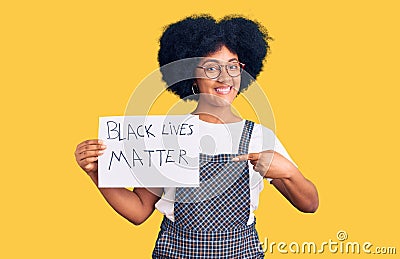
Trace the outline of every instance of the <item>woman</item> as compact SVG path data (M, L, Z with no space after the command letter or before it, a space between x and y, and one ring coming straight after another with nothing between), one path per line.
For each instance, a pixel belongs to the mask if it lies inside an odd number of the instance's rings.
M258 196L263 187L262 178L266 178L287 199L299 210L305 212L315 212L318 206L318 195L315 186L302 175L272 131L259 124L244 120L233 113L231 109L231 103L238 94L246 89L262 70L263 62L268 50L268 34L260 24L245 18L236 16L228 16L217 22L211 16L204 15L189 17L167 27L160 40L159 61L164 80L169 85L168 90L176 94L183 99L197 100L198 104L193 114L199 115L202 140L202 152L200 156L200 188L172 188L156 189L136 188L132 191L122 188L99 188L101 192L109 204L121 215L136 225L140 224L148 218L156 208L165 215L153 254L153 258L263 258L264 256L255 227L254 211L258 205ZM103 153L105 148L101 140L87 140L78 145L75 153L77 162L97 185L97 157ZM166 64L189 58L196 58L196 64L189 69L193 71L193 78L176 82L173 76L163 69Z

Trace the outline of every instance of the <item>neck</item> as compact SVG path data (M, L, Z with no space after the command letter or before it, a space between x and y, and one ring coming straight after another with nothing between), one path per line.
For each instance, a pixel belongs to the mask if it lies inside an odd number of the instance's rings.
M196 108L192 113L193 114L199 115L199 119L210 123L222 124L229 123L238 122L242 120L242 119L234 114L231 109L231 105L221 106L212 106L206 103L200 102L199 102Z

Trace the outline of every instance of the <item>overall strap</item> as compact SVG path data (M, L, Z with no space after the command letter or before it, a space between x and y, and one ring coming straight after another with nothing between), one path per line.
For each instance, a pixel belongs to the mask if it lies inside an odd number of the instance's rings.
M252 133L254 125L254 122L247 120L246 119L244 126L239 144L238 153L241 154L246 154L248 153L248 149Z

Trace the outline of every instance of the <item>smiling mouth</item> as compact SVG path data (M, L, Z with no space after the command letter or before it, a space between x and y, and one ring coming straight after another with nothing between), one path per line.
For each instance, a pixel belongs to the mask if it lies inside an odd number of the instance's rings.
M215 88L214 89L218 94L225 95L230 93L230 92L233 88L233 86L224 86Z

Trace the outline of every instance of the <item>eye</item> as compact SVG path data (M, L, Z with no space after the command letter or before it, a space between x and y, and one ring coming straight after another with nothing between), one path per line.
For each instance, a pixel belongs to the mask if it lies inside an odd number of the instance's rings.
M218 69L220 68L216 65L212 65L214 66L208 66L206 67L206 71L213 72L220 70Z
M238 64L230 64L228 67L229 70L238 70L239 68Z

